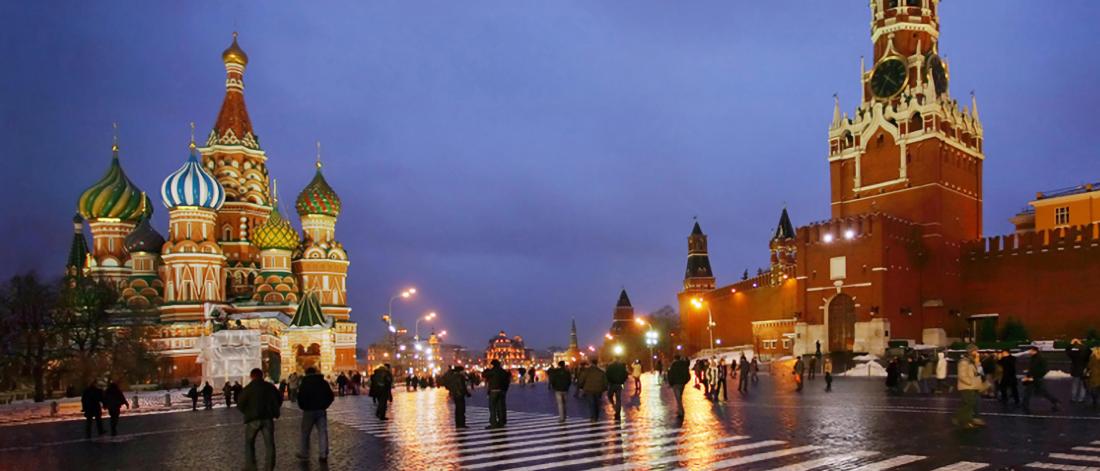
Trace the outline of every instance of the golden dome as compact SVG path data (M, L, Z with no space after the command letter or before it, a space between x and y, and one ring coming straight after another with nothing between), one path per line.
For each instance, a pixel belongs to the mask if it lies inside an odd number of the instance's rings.
M234 63L246 66L248 62L248 56L240 47L237 42L238 32L233 32L233 43L222 53L223 63Z

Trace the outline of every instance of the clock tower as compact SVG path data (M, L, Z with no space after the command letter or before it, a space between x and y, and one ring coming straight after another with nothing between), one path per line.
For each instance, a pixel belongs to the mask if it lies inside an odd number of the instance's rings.
M970 104L962 106L949 93L949 69L947 61L940 55L938 14L939 0L871 0L871 34L873 53L870 65L861 58L861 95L859 104L852 114L842 113L837 98L829 133L829 152L832 216L840 218L869 213L885 213L922 226L924 237L956 242L976 239L981 236L983 135L975 98L971 95Z

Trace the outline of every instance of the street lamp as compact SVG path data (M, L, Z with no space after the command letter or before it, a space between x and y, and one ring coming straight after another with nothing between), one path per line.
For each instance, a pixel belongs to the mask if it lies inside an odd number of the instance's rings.
M418 326L421 321L429 321L433 319L438 315L433 311L417 319L414 328L414 340L419 342Z
M709 303L708 303L700 298L692 298L691 303L697 310L706 307L708 318L708 331L710 343L710 349L714 350L714 345L713 328L715 324L713 320L712 312Z
M382 317L383 321L387 324L387 329L391 333L393 349L396 353L397 349L397 329L393 322L392 307L393 302L398 299L407 299L413 296L417 291L415 287L411 287L393 296L389 299L386 313Z
M653 348L657 345L658 341L658 332L652 329L652 325L650 330L646 332L645 337L645 343L649 348L650 352L650 356L651 370L655 369L654 368L654 357Z

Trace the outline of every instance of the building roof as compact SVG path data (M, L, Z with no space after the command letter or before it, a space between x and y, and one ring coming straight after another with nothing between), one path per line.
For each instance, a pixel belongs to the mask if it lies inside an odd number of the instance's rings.
M696 221L692 230L691 235L703 235L703 231L702 231L698 221Z
M786 208L784 207L781 213L780 219L773 236L773 240L780 239L791 239L795 237L795 231L790 219Z
M1100 190L1100 182L1088 183L1075 186L1048 191L1040 192L1037 194L1036 199L1038 200L1068 196Z
M166 207L173 208L180 206L188 206L201 207L218 210L225 201L225 191L221 185L199 162L194 142L190 146L190 154L185 164L168 176L162 184L161 189L162 199Z
M328 320L324 315L322 311L317 291L311 291L304 294L290 323L290 327L303 327L328 326Z
M616 307L632 307L630 300L625 290L626 289L622 289L617 303Z
M160 253L165 241L164 237L151 226L149 218L145 217L138 224L124 239L124 246L127 251L131 253L139 252Z
M315 176L299 195L296 202L296 208L299 215L318 214L335 217L339 216L341 209L341 201L337 194L328 184L321 171L321 164L318 159Z
M247 55L240 47L237 42L237 36L235 32L232 43L223 53L222 57L227 71L226 92L214 126L207 141L207 146L218 144L239 145L256 150L260 150L258 136L255 136L244 98L243 89L243 73L248 61Z
M287 219L283 218L278 210L277 203L273 206L268 218L262 225L253 231L252 242L258 247L263 250L270 249L279 249L292 251L298 248L299 242L299 237L298 233Z
M78 201L78 210L83 219L90 220L102 218L115 218L127 221L137 221L142 215L152 215L152 204L142 205L142 200L146 198L140 189L127 177L120 164L118 145L112 145L112 158L108 169L105 175L82 193Z

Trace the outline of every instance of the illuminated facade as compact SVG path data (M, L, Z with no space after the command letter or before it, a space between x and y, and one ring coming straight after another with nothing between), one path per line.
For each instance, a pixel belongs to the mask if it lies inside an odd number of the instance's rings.
M494 359L500 361L505 368L522 365L530 360L527 349L525 348L523 340L521 336L508 337L502 329L496 336L489 340L485 355L485 359L486 365Z
M303 226L301 235L284 215L266 165L267 157L254 130L244 101L244 73L249 60L234 36L233 43L222 54L226 75L224 103L202 148L192 140L186 162L162 182L159 195L169 213L168 238L162 236L151 226L152 202L122 171L117 142L113 145L111 164L106 175L83 193L78 203L79 216L66 274L70 276L81 274L117 284L124 304L135 309L157 309L162 333L158 346L167 361L162 367L162 377L198 379L203 373L198 361L200 339L223 327L259 330L263 364L273 378L314 366L328 372L356 369L356 323L350 320L346 284L349 258L334 233L342 202L322 175L319 149L313 179L299 194L294 204ZM84 243L80 223L87 220L92 236L91 250Z

